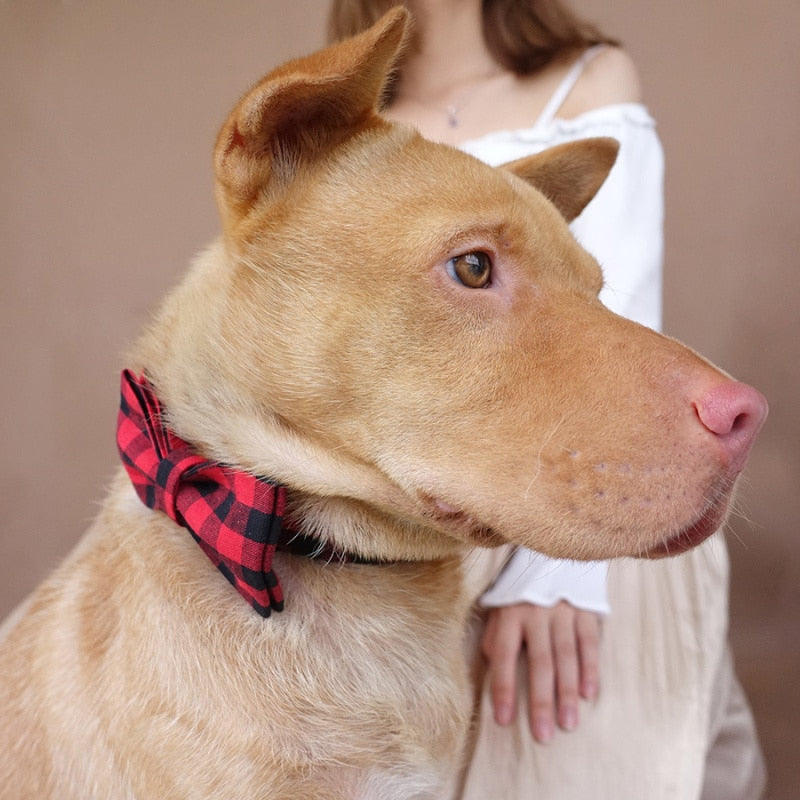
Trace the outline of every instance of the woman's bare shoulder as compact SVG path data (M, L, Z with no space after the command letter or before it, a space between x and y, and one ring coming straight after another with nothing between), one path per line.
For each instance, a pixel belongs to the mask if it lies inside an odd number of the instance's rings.
M630 55L622 49L617 47L607 46L594 56L589 62L559 111L558 117L570 118L596 108L622 103L634 103L642 101L642 90L638 71Z

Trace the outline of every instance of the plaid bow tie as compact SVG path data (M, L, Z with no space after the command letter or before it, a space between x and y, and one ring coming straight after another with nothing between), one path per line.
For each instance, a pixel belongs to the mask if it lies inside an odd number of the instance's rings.
M268 617L271 609L283 610L283 592L272 567L272 560L279 542L287 492L284 487L253 475L207 460L165 426L160 405L148 381L126 370L122 373L120 410L118 418L117 441L123 463L139 497L149 508L163 512L180 525L186 527L210 559L261 616Z

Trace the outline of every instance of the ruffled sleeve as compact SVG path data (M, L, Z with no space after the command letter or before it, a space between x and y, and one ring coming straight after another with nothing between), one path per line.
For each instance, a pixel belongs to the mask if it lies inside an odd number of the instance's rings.
M574 607L606 615L610 610L606 594L606 581L609 562L583 562L554 559L524 548L518 547L492 586L480 597L479 604L484 607L500 607L525 602L545 607L552 607L562 600L567 600Z

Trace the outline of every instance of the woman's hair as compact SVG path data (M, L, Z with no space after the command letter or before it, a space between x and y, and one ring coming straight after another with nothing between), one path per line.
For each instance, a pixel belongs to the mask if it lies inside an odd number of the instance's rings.
M616 46L618 42L604 35L592 24L579 18L558 0L482 0L483 36L492 56L501 66L520 76L532 74L566 52L581 51L593 45L603 43ZM336 41L359 33L372 25L390 8L398 4L398 0L333 0L328 21L329 41Z

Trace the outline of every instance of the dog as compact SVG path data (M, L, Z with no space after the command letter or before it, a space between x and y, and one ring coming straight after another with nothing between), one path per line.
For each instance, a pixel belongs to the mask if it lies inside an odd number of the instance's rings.
M123 380L118 440L123 463L97 519L71 555L4 626L0 651L0 772L3 798L315 798L438 798L459 768L471 714L471 691L461 644L469 606L460 568L465 551L509 542L569 558L661 557L693 547L723 524L737 477L766 413L765 400L679 343L614 315L598 302L602 271L570 235L568 224L592 198L615 161L616 144L604 138L569 144L497 169L382 118L377 110L407 27L407 13L394 9L369 32L274 70L243 97L221 129L213 155L222 234L195 262L133 350Z

